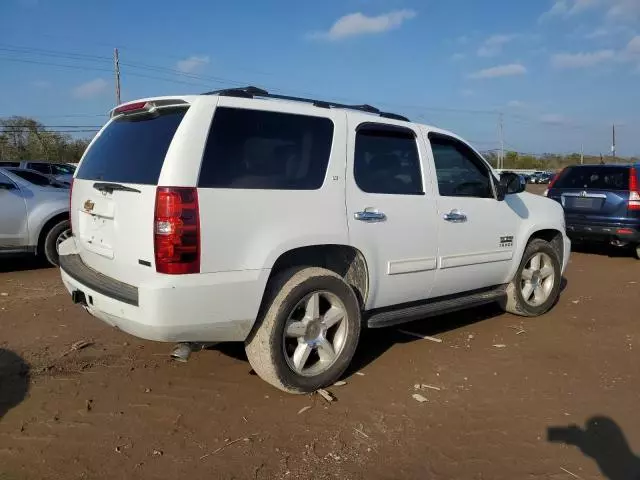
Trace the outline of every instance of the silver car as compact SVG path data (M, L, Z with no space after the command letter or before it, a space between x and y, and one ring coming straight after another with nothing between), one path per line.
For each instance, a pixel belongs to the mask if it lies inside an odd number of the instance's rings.
M69 219L69 208L70 190L68 185L52 179L35 171L18 168L0 168L0 256L5 254L30 253L43 256L50 264L58 265L58 245L72 234Z
M0 167L14 167L22 169L28 169L36 171L51 178L55 179L64 183L70 184L76 169L76 166L65 163L55 163L43 161L0 161Z

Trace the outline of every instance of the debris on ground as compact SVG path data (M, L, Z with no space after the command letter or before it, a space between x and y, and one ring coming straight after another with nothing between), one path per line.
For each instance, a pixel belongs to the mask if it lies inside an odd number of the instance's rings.
M365 376L366 375L362 372L355 372L355 375L361 376Z
M364 437L366 438L370 438L369 435L368 435L361 430L357 428L354 427L354 431L358 433Z
M154 449L152 454L155 456L161 456L163 455L163 451L161 450Z
M296 413L299 415L303 413L312 408L311 406L306 406L302 408Z
M579 300L573 300L572 302L573 304L577 304L581 301Z
M211 453L206 454L200 457L200 461L212 455L214 455L226 448L241 441L245 441L246 442L250 441L251 437L257 436L258 434L259 433L254 433L246 437L241 437L231 441L228 441L228 438L225 444L217 449Z
M581 477L566 469L562 467L560 467L561 470L575 478L580 479L581 479Z
M494 344L493 347L498 348L506 348L506 345L504 344Z
M91 411L93 406L93 400L91 399L87 399L85 402L85 407L87 412Z
M442 343L442 339L418 333L405 330L401 329L398 329L398 332L421 339L428 340L438 343Z
M415 384L414 387L414 389L419 390L431 389L432 390L441 391L441 388L439 387L427 384Z
M336 397L330 392L324 389L319 389L316 391L326 402L330 403L336 400Z
M516 330L516 335L519 335L523 333L526 333L526 330L521 326L515 326L511 325L513 326L509 326L509 328Z
M333 384L335 386L343 386L347 384L347 382L345 381L338 381Z
M72 344L69 350L68 350L60 356L64 357L75 351L78 351L86 348L95 344L94 343L93 341L81 340Z
M6 297L10 295L6 292L2 292L1 291L0 296Z
M420 403L423 403L428 402L428 399L422 395L420 394L413 394L412 397L414 399Z

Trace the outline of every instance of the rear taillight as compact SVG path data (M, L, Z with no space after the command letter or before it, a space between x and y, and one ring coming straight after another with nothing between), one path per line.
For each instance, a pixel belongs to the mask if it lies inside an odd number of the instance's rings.
M154 225L154 240L156 271L160 273L173 274L187 274L200 272L200 232L198 198L197 189L181 187L158 187L156 193L156 199Z
M629 169L629 193L628 210L640 210L640 192L638 184L637 170L634 166Z
M74 178L72 178L70 184L69 205L69 218L71 234L73 231L73 225L72 204L72 196L73 192Z
M552 189L554 184L564 171L564 169L563 169L558 173L556 174L550 182L547 189L545 190L543 194L544 196L548 196L549 191Z

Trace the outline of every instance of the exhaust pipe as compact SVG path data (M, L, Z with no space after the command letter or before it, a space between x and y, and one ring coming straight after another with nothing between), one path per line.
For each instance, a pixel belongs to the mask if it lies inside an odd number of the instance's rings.
M196 342L183 342L177 344L171 352L170 357L175 360L183 363L187 362L192 352L196 352L215 346L219 342L194 343Z
M174 348L170 355L172 359L183 363L187 362L190 356L192 351L192 347L190 343L178 343Z

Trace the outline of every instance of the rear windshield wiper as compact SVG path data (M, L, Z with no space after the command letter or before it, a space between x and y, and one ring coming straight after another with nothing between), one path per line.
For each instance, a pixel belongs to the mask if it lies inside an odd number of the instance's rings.
M99 191L109 193L113 193L113 191L123 191L141 193L141 191L137 189L116 183L101 182L97 182L93 184L93 188Z

